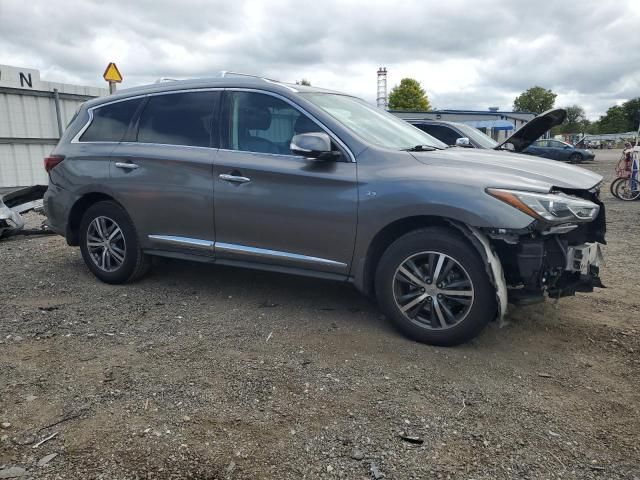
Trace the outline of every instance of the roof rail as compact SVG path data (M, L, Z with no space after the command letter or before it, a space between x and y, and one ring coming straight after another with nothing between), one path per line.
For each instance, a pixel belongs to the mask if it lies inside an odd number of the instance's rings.
M246 77L255 78L267 81L281 83L283 83L278 80L267 78L262 76L238 72L226 71L222 70L220 73L221 78L224 78L230 76L235 76Z
M288 84L278 80L272 79L257 75L243 73L239 72L225 71L220 71L220 77L223 78L230 76L235 76L253 78L259 79L269 83L274 83L282 86L294 92L297 92L297 90Z

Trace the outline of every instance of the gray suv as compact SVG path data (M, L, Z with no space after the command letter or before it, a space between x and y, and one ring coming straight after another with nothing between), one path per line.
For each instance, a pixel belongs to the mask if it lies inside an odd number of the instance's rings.
M508 305L541 302L546 294L558 297L599 287L598 264L605 231L604 209L598 197L601 177L584 169L503 151L451 148L413 126L357 98L331 91L234 74L212 79L167 82L132 89L84 103L45 164L50 180L44 202L50 225L73 246L79 246L88 268L102 281L115 284L133 281L146 272L152 255L305 275L353 283L360 291L376 299L381 308L402 332L417 340L436 345L455 345L475 337L490 320L503 318Z

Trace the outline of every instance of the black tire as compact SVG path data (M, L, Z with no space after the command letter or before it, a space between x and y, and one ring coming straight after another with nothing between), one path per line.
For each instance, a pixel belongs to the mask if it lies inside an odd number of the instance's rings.
M618 195L616 192L616 188L618 183L624 180L624 178L622 177L618 177L611 182L610 187L610 191L611 193L614 197L619 199Z
M635 182L635 189L632 189L632 180L629 178L619 178L613 183L616 183L612 187L615 197L623 201L634 201L640 199L640 185L638 181Z
M412 339L428 344L442 346L454 346L468 341L477 336L497 312L496 292L486 272L484 262L475 248L457 232L441 227L430 227L407 233L390 245L384 253L377 267L375 282L377 300L381 309L399 330ZM460 267L459 271L467 275L471 285L472 296L469 304L451 324L443 327L441 321L443 309L435 310L435 290L437 279L433 284L424 270L419 270L426 275L421 279L429 283L427 293L421 293L421 297L428 294L429 305L422 306L423 300L418 306L424 314L432 317L431 325L423 324L419 316L423 313L418 313L414 319L403 313L398 301L407 295L398 296L399 281L407 281L398 277L401 267L407 265L407 260L426 258L433 265L430 255L444 255L447 266L451 260ZM449 279L457 267L455 267L447 274ZM440 323L440 327L433 327L436 320ZM446 296L440 302L452 300ZM451 302L446 312L451 314ZM441 314L439 319L435 313Z
M150 264L150 258L141 249L136 230L127 212L118 204L112 201L101 201L89 207L82 217L79 235L81 252L86 265L97 278L106 283L113 284L121 284L133 281L141 277L148 271ZM118 237L122 239L117 251L124 251L122 256L123 260L119 265L108 265L113 268L110 272L98 265L99 260L95 260L96 256L101 257L100 252L104 252L104 247L98 247L90 252L93 247L89 246L88 238L95 239L90 233L90 227L95 234L95 227L91 227L95 219L106 219L119 228L122 234Z
M570 163L574 164L576 163L580 163L583 161L583 157L582 154L576 152L576 153L571 154L569 158Z

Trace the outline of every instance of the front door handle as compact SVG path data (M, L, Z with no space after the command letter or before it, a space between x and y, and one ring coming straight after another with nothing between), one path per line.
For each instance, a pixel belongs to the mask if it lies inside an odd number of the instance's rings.
M250 178L242 176L227 174L221 174L220 173L219 178L226 181L234 183L247 183L251 181Z
M127 170L133 170L139 168L139 165L133 163L127 162L115 162L115 167Z

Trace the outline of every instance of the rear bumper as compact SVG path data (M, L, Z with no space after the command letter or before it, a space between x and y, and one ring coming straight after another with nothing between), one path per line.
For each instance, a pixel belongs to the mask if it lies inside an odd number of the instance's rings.
M66 190L56 185L50 184L44 195L44 208L50 229L56 233L66 237L66 233L68 221L69 212L74 200L72 194Z

